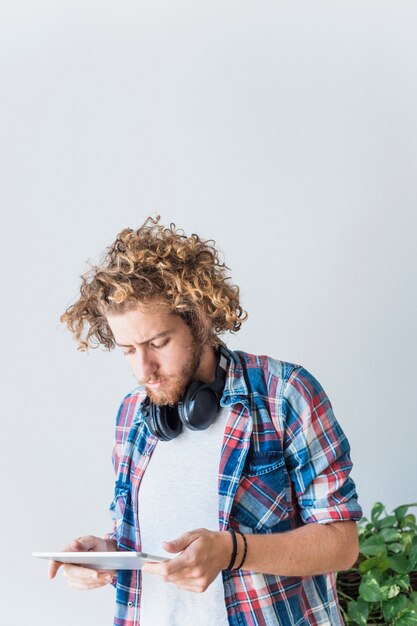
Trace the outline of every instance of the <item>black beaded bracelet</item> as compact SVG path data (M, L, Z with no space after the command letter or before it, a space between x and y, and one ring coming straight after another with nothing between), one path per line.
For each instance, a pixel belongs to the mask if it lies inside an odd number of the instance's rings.
M230 528L228 530L230 533L232 537L233 545L233 549L231 559L229 564L227 568L225 569L228 571L232 570L236 558L237 550L237 542L236 535L234 529Z
M243 557L240 564L234 569L241 569L246 559L247 553L247 541L245 535L239 531L235 531L237 532L241 535L244 543L244 550Z

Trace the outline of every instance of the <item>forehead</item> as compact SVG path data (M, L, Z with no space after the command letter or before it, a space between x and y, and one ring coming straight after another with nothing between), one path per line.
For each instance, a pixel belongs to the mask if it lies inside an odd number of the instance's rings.
M177 315L171 312L164 307L159 307L154 305L150 308L139 307L121 314L108 314L106 318L117 343L130 343L134 341L138 343L146 342L162 332L179 330L183 327L188 328L184 321Z

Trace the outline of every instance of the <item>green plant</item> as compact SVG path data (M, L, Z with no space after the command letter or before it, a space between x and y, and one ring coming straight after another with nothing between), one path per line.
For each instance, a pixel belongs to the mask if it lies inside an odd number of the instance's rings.
M417 503L408 504L397 507L392 513L388 515L383 504L377 501L372 508L370 521L364 516L358 524L359 544L359 558L351 569L337 574L337 588L340 606L346 626L365 626L369 624L380 624L396 626L417 626L417 527L415 515L407 512L410 507L416 507Z

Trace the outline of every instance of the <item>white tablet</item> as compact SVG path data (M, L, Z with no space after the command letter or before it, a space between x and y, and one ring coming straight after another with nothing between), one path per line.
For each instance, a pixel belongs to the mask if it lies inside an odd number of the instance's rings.
M156 556L141 552L130 551L98 552L91 551L77 552L65 551L67 552L34 552L31 556L57 561L63 563L69 563L83 566L97 570L136 570L141 569L143 562L163 562L169 560L169 557Z

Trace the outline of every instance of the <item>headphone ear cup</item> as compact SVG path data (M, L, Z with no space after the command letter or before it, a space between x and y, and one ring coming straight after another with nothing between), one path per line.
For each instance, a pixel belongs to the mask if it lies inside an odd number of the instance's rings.
M178 417L178 413L175 407L165 406L159 406L150 402L146 410L147 414L145 418L146 423L151 433L159 439L163 441L169 441L177 437L182 431L182 423Z
M214 421L218 412L219 404L217 396L210 386L198 381L193 381L186 390L182 401L178 403L178 415L181 422L191 430L203 430L208 428Z
M181 422L188 427L189 427L190 416L192 422L192 410L194 399L195 394L198 389L201 385L201 382L197 381L192 381L187 388L184 393L183 398L179 401L177 406L178 412L178 416Z

